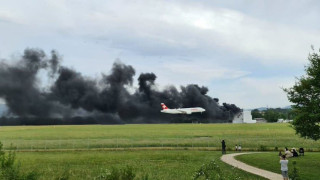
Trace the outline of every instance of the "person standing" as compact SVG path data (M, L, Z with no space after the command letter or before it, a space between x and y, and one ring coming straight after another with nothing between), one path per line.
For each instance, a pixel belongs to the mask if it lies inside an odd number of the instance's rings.
M241 152L242 147L241 146L239 143L238 150L239 151Z
M280 158L281 169L282 175L284 180L288 180L288 160L286 160L286 155L282 155Z
M235 151L238 151L238 147L236 143L235 147Z
M221 143L222 145L222 154L226 154L226 145L224 140L223 139Z

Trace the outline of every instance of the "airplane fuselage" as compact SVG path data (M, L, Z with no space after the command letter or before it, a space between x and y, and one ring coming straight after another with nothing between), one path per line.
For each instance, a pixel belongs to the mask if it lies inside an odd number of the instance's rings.
M205 111L206 110L200 107L195 107L193 108L186 108L170 109L165 109L161 110L162 113L175 114L188 114L197 113L201 113Z

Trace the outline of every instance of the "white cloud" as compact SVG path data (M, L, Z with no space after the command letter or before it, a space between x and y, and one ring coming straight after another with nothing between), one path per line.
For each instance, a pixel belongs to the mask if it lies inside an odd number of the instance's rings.
M279 77L256 78L252 77L246 77L235 82L226 84L229 87L223 86L211 87L215 90L216 94L222 101L230 103L234 103L240 107L247 109L252 108L267 107L265 106L274 107L282 107L292 104L287 100L286 93L281 89L290 87L294 84L295 80L294 78L286 77L279 78Z
M173 12L166 15L166 21L172 24L184 24L197 29L201 29L204 30L200 33L193 32L193 35L198 37L197 44L206 46L208 48L212 44L216 47L223 48L253 57L265 64L277 64L279 60L294 63L300 63L304 61L310 49L310 45L319 43L320 37L320 32L307 29L298 28L293 26L286 25L260 20L237 11L218 8L206 8L202 7L201 9L195 8L184 12L184 7L177 6Z
M14 13L11 12L6 10L1 10L0 13L0 24L1 22L8 23L21 23L17 17L15 17Z
M110 2L90 1L86 2L66 1L48 1L40 1L26 2L9 4L7 8L13 10L10 16L14 16L17 21L24 22L28 27L33 26L34 30L41 33L62 33L68 36L79 36L79 38L89 38L93 41L102 40L105 46L119 49L132 51L146 55L185 55L198 57L205 53L209 55L212 50L221 50L252 57L263 64L298 63L304 62L312 44L317 44L320 40L320 31L304 29L282 24L264 21L235 10L215 7L206 7L198 3L185 3L165 1L122 1Z
M17 1L0 2L0 32L1 36L0 53L0 58L8 58L7 54L22 50L26 47L38 47L46 50L55 49L63 55L65 64L79 70L85 74L99 73L104 70L109 70L113 61L118 58L136 68L138 72L154 72L158 77L157 82L162 85L173 84L186 84L195 83L208 86L213 95L230 103L239 104L244 107L261 106L268 104L287 105L286 97L280 88L284 83L293 82L286 77L275 77L271 74L267 77L250 77L251 70L264 71L266 66L270 67L274 66L288 68L287 65L294 66L301 66L305 63L311 44L319 47L320 37L320 32L309 23L308 29L303 26L298 26L287 23L281 23L286 19L293 19L302 17L286 16L280 12L272 11L274 17L279 16L283 21L271 21L267 18L261 18L237 9L203 4L199 1L101 1L49 0ZM256 63L261 66L248 68L244 66L244 61L252 64ZM318 20L317 14L309 14L308 16ZM185 57L189 60L180 60ZM211 85L213 81L218 83Z
M220 66L216 64L209 63L205 64L202 62L198 62L188 61L190 62L178 61L180 62L166 63L163 66L166 72L174 73L176 76L180 76L181 79L185 79L188 81L196 81L200 79L207 84L211 81L217 79L222 80L233 79L237 79L247 75L251 73L249 72L243 71L229 68Z

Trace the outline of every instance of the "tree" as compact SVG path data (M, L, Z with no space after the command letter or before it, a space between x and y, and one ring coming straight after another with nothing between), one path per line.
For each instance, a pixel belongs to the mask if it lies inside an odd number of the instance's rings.
M251 111L251 114L253 119L258 118L262 118L263 117L259 110L257 109L255 109Z
M297 134L298 134L302 137L309 138L317 141L320 137L320 49L318 54L313 49L313 53L309 54L308 61L309 59L309 64L305 68L306 75L302 76L298 78L293 87L284 89L290 102L294 103L293 107L293 111L296 115L292 124Z
M267 109L264 114L264 118L269 122L277 122L279 115L279 113L272 109Z

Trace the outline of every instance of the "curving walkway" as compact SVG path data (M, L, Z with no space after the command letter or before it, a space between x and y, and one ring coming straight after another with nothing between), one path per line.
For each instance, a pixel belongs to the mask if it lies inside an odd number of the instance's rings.
M258 153L260 152L253 152L249 153L236 153L223 155L221 158L222 161L237 168L241 169L250 173L258 175L268 179L275 180L282 180L283 178L281 174L279 174L261 169L251 166L234 159L235 156L246 154ZM280 163L279 165L279 170L280 168Z

